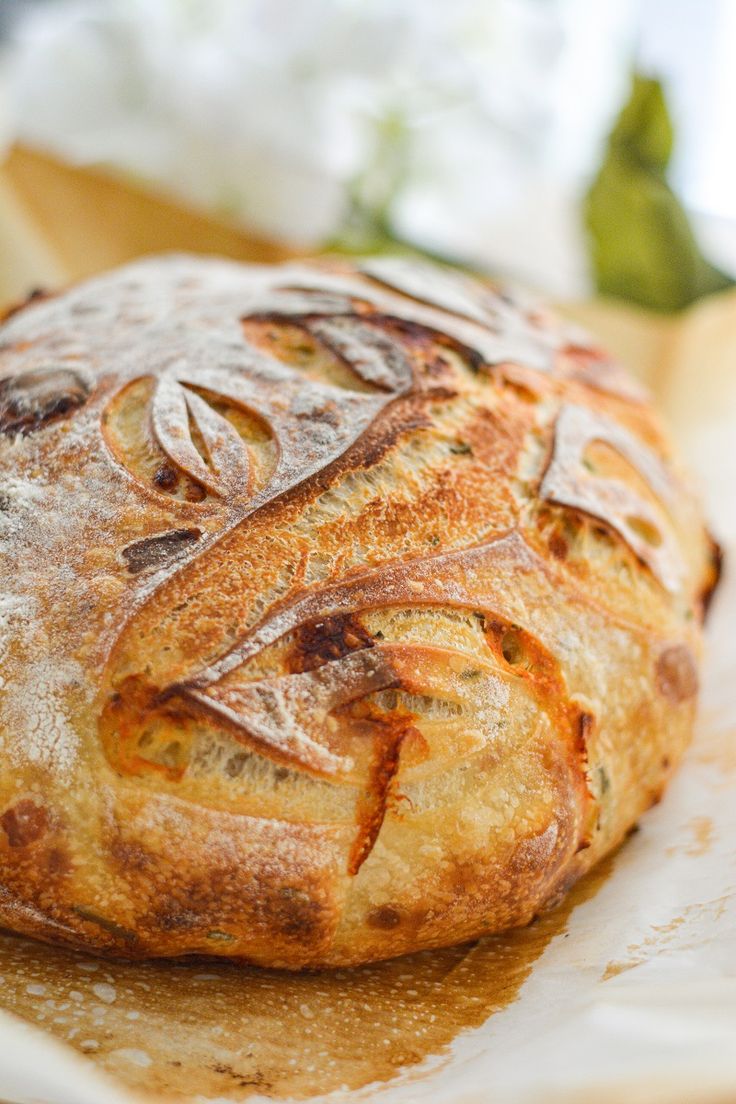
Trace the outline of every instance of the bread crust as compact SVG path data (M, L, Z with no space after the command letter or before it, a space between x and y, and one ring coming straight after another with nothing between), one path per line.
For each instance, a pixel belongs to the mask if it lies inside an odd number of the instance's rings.
M691 735L703 612L717 577L717 559L693 494L647 397L600 349L525 296L446 269L393 258L251 267L178 255L144 260L14 311L0 330L0 922L18 932L107 954L133 957L210 953L288 969L357 963L458 942L528 922L618 842L661 793Z

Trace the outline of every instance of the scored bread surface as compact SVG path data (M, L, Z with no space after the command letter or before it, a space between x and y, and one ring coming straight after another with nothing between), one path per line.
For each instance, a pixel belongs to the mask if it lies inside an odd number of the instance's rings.
M123 956L213 954L292 968L361 962L465 940L528 922L619 841L661 793L692 732L702 616L717 576L717 557L686 478L644 393L591 341L524 296L447 269L398 258L251 267L213 259L166 257L137 262L54 297L37 297L7 318L0 334L0 925L49 940Z

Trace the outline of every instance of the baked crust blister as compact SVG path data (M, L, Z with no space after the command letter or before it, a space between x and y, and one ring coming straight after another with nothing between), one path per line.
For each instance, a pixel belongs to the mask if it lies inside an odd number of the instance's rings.
M691 492L645 394L587 338L521 295L443 268L397 258L252 267L212 259L167 257L141 261L15 312L0 330L0 923L12 930L96 951L129 956L205 953L294 968L360 962L464 940L527 922L616 844L661 793L692 732L702 613L716 578L716 556Z

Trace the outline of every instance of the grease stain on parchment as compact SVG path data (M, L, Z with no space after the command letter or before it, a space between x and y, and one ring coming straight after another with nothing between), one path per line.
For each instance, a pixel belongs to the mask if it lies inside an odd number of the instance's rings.
M686 827L690 837L684 844L676 844L667 849L667 854L672 855L680 852L688 856L699 857L705 854L709 851L714 840L714 827L712 819L706 816L695 816L688 821Z
M480 1026L491 1015L513 1002L535 963L554 936L563 933L574 906L594 896L612 868L610 857L575 887L562 904L527 927L464 946L421 953L352 970L291 974L209 961L128 963L93 959L0 932L0 1001L3 1007L66 1042L130 1088L180 1098L223 1097L239 1102L253 1095L300 1098L387 1081L432 1056L442 1056L460 1031Z
M703 929L722 917L731 895L728 893L709 901L690 905L683 912L664 923L651 926L649 934L640 942L630 944L626 950L626 957L608 963L601 977L601 981L606 981L673 950L696 950L708 939ZM696 854L701 852L688 852Z
M697 743L693 749L693 756L698 763L715 768L717 773L716 780L721 785L733 785L733 776L736 772L736 728L719 726L720 716L716 713L709 718L705 717L701 722Z

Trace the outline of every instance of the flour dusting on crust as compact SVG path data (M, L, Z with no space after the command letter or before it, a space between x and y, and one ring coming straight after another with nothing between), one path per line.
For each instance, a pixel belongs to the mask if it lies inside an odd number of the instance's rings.
M289 968L366 961L461 940L526 922L615 844L661 791L690 735L695 700L699 621L717 569L712 545L646 398L600 349L525 296L468 275L403 259L255 267L202 258L172 257L141 261L19 310L1 328L0 371L0 925L124 957L211 953Z

